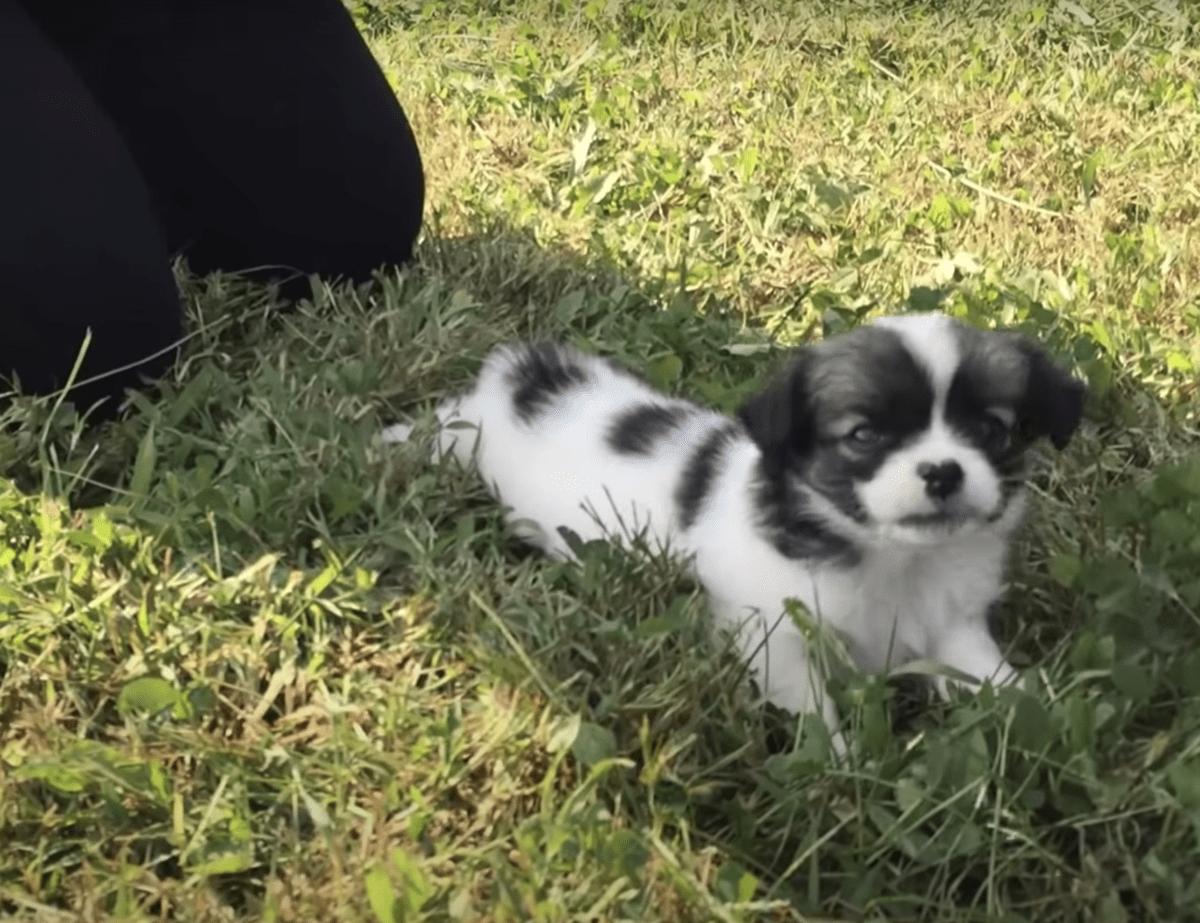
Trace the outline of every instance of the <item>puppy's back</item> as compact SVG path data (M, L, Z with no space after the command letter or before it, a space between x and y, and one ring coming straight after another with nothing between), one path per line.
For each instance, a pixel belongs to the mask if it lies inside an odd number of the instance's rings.
M561 344L536 343L498 348L487 357L472 391L441 405L439 445L466 463L474 457L482 476L510 509L509 518L522 536L556 558L571 554L559 528L566 527L585 540L596 538L627 538L642 532L657 545L666 546L677 519L674 497L684 463L713 427L729 423L715 412L663 395L619 365Z

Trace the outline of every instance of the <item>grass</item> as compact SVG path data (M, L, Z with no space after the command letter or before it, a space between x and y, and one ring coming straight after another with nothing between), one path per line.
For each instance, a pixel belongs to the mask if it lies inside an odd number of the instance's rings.
M824 920L1183 921L1200 919L1200 463L1197 443L1200 289L1197 11L1176 4L905 4L438 2L375 0L354 9L414 124L430 178L426 229L416 266L360 287L318 285L312 301L280 313L271 292L226 276L195 280L181 270L191 334L186 357L155 398L135 397L127 417L92 432L53 399L16 398L0 432L0 913L17 920ZM1088 420L1066 454L1047 456L1036 484L1036 510L1016 552L1001 634L1032 687L926 705L879 679L848 674L832 684L855 741L844 765L829 761L822 731L755 704L735 654L705 635L703 597L676 562L591 546L580 564L547 563L510 542L496 507L471 474L369 444L377 427L467 380L490 345L517 335L555 335L624 360L662 386L730 410L760 383L787 346L846 328L879 311L938 306L986 325L1020 326L1039 336L1092 383Z

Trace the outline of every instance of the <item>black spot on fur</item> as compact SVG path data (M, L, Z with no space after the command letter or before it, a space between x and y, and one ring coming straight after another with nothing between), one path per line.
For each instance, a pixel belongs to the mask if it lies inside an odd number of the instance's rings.
M833 532L819 514L809 508L806 498L789 477L772 473L766 465L760 463L758 480L754 486L753 497L760 527L777 551L787 559L831 562L843 567L850 567L859 563L861 556L859 549L849 540Z
M619 414L607 435L608 446L616 453L626 455L651 455L657 443L681 424L693 412L690 408L680 405L667 405L647 403L634 406Z
M573 352L553 343L538 343L525 346L508 374L508 380L513 392L513 406L518 417L524 422L529 423L546 410L557 396L588 381L588 371Z
M1000 476L1003 501L997 515L1001 514L1024 480L1026 473L1025 450L1030 440L1025 437L1019 424L1009 433L988 438L988 429L980 423L992 408L1006 408L1016 414L1016 406L1026 371L1015 352L1002 353L994 348L990 367L978 358L981 352L968 353L953 377L947 396L945 408L946 421L959 437L968 441L984 454ZM1009 360L1009 366L999 364L1004 359Z
M733 439L744 430L735 421L728 421L714 429L695 449L686 463L675 491L675 501L682 529L690 528L695 522L708 497L722 457Z

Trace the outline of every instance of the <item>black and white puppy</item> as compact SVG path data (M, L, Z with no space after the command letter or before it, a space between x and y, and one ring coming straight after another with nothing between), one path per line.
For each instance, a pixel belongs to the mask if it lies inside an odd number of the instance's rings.
M1025 507L1025 448L1041 436L1062 449L1080 421L1085 389L1031 342L1013 333L985 332L938 314L893 316L800 350L784 376L744 405L736 419L661 393L616 364L558 344L527 344L496 349L486 360L473 389L440 405L438 449L474 463L499 500L509 507L509 520L517 534L555 558L571 557L563 527L585 540L638 534L689 559L719 624L733 628L765 697L792 712L820 711L832 731L837 720L800 628L784 612L784 600L795 599L840 636L860 668L873 673L919 659L933 661L980 681L1007 682L1015 676L989 632L985 615L1001 590L1007 550ZM405 441L412 427L399 423L380 434L385 442Z

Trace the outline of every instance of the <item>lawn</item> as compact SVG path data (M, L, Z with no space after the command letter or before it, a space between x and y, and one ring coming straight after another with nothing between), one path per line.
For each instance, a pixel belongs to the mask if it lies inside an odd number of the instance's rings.
M16 920L375 921L1170 921L1200 920L1200 198L1200 10L1185 3L879 3L368 0L351 6L416 129L430 188L416 264L359 288L315 283L313 300L282 313L271 290L228 277L181 278L191 331L185 358L153 399L137 395L123 420L91 430L58 400L20 397L3 412L0 454L0 916ZM479 480L451 464L428 464L417 446L373 447L376 429L467 382L490 346L516 336L555 336L620 359L665 388L731 411L793 347L883 312L937 307L981 324L1026 329L1091 383L1086 423L1066 452L1041 459L1031 519L1017 546L999 634L1029 687L929 703L912 684L842 671L830 685L850 728L851 753L832 761L823 729L759 705L733 651L706 633L704 597L677 561L596 546L579 563L549 563L512 543Z

